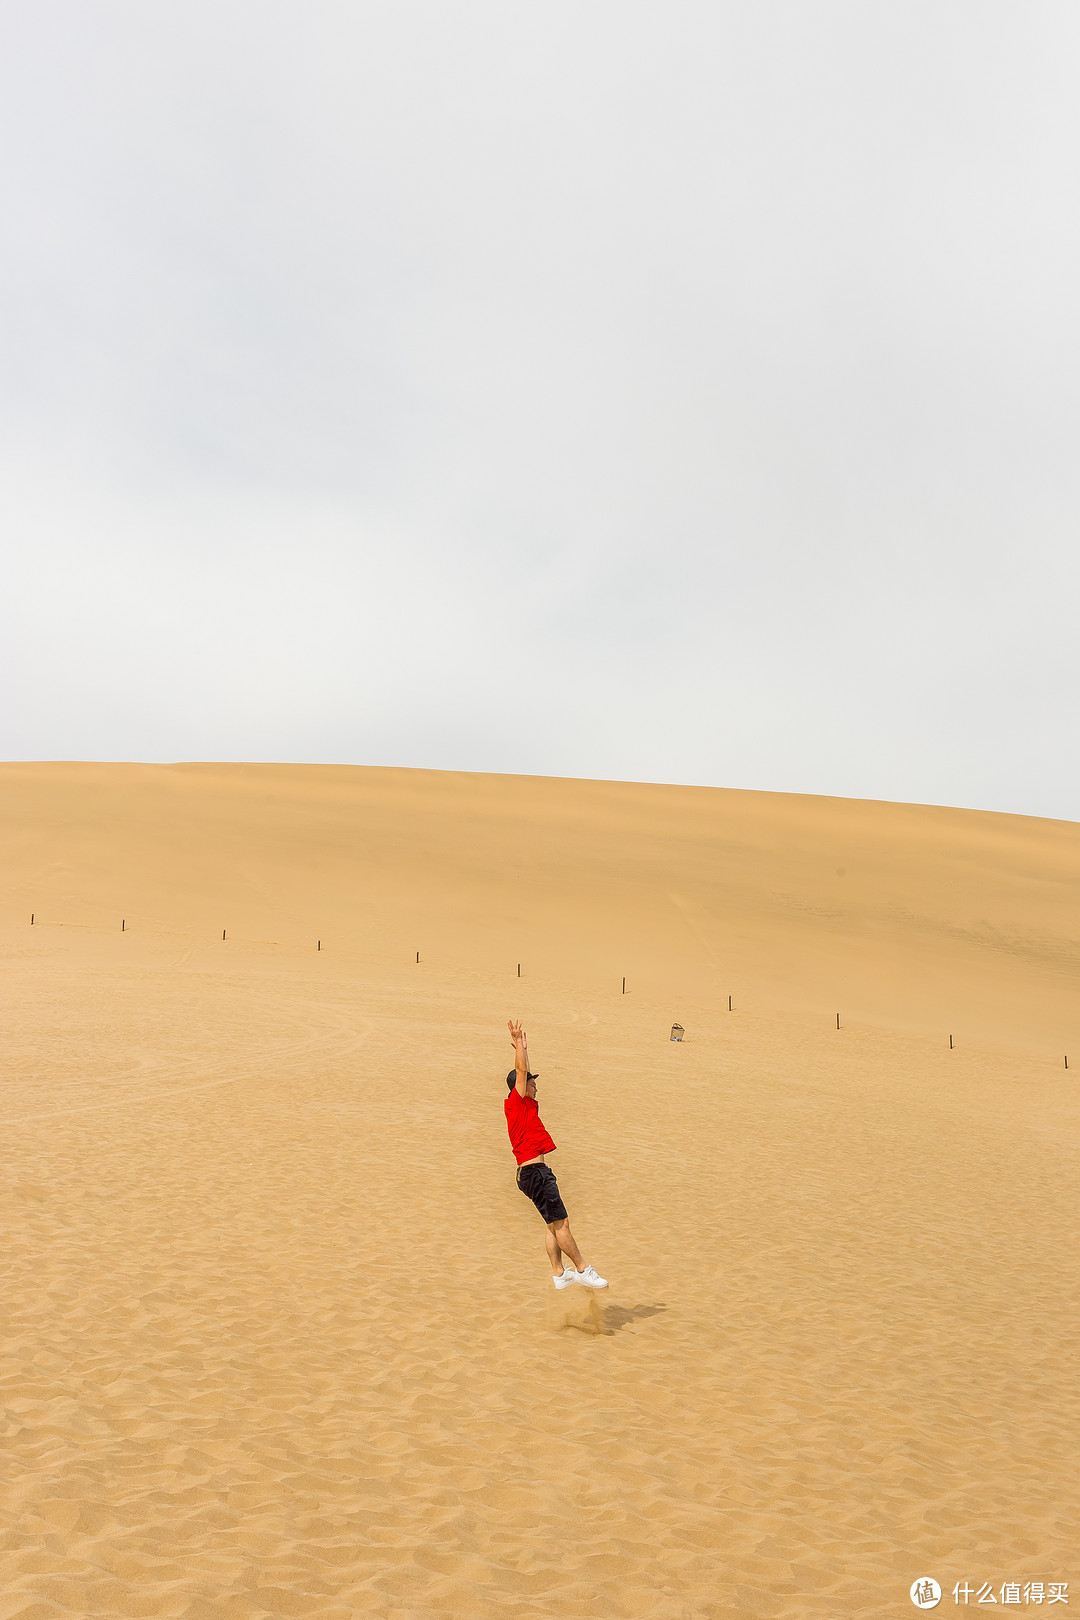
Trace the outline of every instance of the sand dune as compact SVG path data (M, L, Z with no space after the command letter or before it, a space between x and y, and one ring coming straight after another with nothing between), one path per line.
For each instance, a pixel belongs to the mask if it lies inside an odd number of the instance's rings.
M1077 1194L1080 1189L1080 827L945 809L681 788L316 767L0 766L4 1004L4 1523L0 1620L83 1617L608 1616L659 1620L913 1614L907 1588L918 1575L953 1583L1068 1581L1076 1605ZM501 1111L508 1014L525 1018L561 1183L583 1250L613 1281L605 1296L551 1290L535 1213L515 1189Z

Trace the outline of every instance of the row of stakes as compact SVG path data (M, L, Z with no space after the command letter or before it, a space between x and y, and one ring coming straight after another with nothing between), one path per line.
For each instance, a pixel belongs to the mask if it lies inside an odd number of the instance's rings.
M685 1029L677 1023L672 1026L670 1040L674 1042L683 1041ZM841 1016L839 1012L835 1014L837 1031L841 1030ZM949 1034L949 1049L954 1051L954 1036ZM623 975L621 993L626 994L626 977ZM733 1011L732 996L728 996L728 1012ZM416 964L421 965L421 952L416 950ZM226 941L228 930L222 929L222 942ZM1068 1056L1064 1054L1064 1070L1068 1070ZM126 931L126 919L122 919L121 932ZM517 977L521 978L521 964L517 963ZM30 924L35 924L35 914L31 913ZM321 938L317 942L317 951L321 952Z

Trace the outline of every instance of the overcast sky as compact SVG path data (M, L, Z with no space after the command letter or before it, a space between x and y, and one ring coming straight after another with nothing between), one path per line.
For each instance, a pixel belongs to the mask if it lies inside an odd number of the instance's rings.
M0 754L7 758L323 761L671 781L958 804L1080 819L1076 707L1080 634L1080 9L1073 5L975 3L494 4L19 1L0 5L0 518L3 552Z

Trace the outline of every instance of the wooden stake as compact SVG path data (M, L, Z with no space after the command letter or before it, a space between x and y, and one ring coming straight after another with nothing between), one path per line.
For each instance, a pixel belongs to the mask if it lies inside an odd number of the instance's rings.
M31 925L35 925L34 924L35 913L34 915L32 912L30 922L31 920Z
M729 1012L733 1010L732 1007L732 998L729 994L728 1001L728 1008Z
M949 1046L950 1050L953 1050L953 1037L950 1033L949 1040Z
M417 951L416 956L416 961L418 965L420 962L420 955L419 951Z
M625 987L626 981L624 976L622 980L622 994L625 995Z
M840 1028L840 1015L838 1012L836 1015L836 1027L838 1031Z
M517 966L517 975L520 979L521 973L521 966L520 962Z
M226 938L226 932L223 928L223 930L222 938L224 942Z
M122 919L122 931L125 931L126 927L126 919Z
M321 952L321 940L320 938L317 942L317 950Z

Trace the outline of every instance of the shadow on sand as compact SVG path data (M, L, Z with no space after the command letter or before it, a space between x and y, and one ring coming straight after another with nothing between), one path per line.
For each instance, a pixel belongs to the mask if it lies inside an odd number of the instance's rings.
M651 1305L641 1305L630 1308L616 1305L599 1307L604 1331L610 1333L618 1331L632 1322L659 1314L668 1308L663 1302Z
M610 1336L637 1320L653 1316L667 1309L665 1304L628 1307L602 1304L602 1296L590 1289L575 1286L556 1293L554 1298L548 1297L548 1322L554 1330L572 1329L592 1335Z

